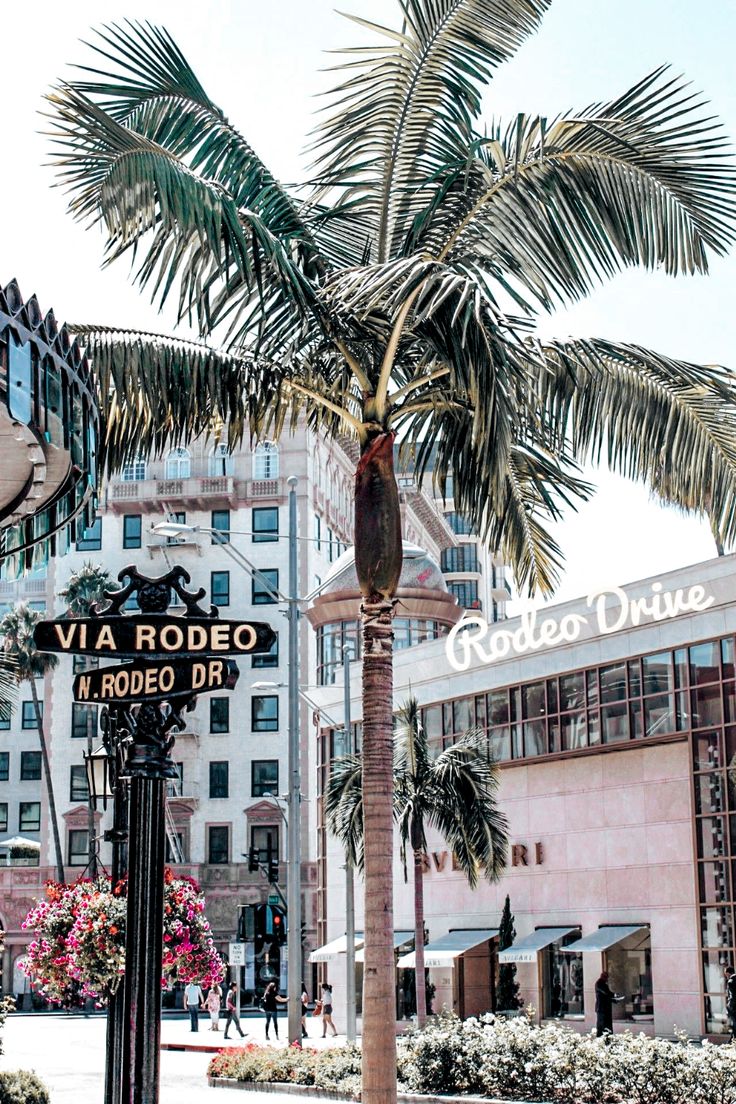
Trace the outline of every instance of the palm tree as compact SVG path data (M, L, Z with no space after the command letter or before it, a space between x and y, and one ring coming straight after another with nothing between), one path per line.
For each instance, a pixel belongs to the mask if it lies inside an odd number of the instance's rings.
M95 565L88 561L76 572L71 575L65 588L59 591L59 596L65 599L67 604L66 615L72 617L88 617L93 611L95 606L104 601L105 592L111 585L109 572L100 565ZM88 800L88 866L89 876L94 880L97 876L97 851L95 817L92 801ZM96 706L86 708L87 746L87 756L92 755L98 730Z
M426 999L424 953L424 902L423 889L424 861L427 850L426 830L428 826L439 832L454 855L456 866L465 874L472 889L476 887L480 870L490 882L497 881L505 866L508 847L508 825L497 804L498 768L489 756L486 735L474 729L433 757L416 698L412 698L398 710L395 732L393 783L394 816L399 830L404 877L408 881L407 850L411 848L413 865L417 1018L420 1028L426 1022ZM343 845L350 860L361 869L364 862L363 764L359 755L336 760L325 793L325 814L328 827Z
M131 256L136 279L161 304L176 298L179 318L198 328L202 343L102 327L77 326L97 370L104 418L106 470L224 427L231 446L248 433L277 435L301 412L315 429L352 435L361 448L355 487L355 557L362 594L366 937L364 1036L365 1104L388 1104L395 1099L391 877L392 613L401 566L400 517L394 470L394 440L412 453L420 477L430 467L440 493L452 476L455 504L513 565L519 585L550 591L561 557L546 523L591 489L579 479L577 465L590 458L647 483L663 500L712 517L723 542L736 537L736 393L726 370L680 362L637 346L600 339L542 341L533 332L537 313L578 300L624 267L639 264L676 274L701 272L734 241L734 173L723 131L681 81L658 69L620 96L555 119L518 115L508 127L480 122L482 87L538 26L550 0L402 0L396 30L357 20L374 44L346 54L312 140L311 177L302 190L283 187L210 98L168 32L148 24L127 23L102 29L91 63L49 95L56 163L76 218L107 230L106 262Z
M44 727L44 717L36 686L36 678L42 678L57 666L59 660L56 656L38 651L33 640L33 632L36 624L41 618L41 614L24 603L18 603L0 620L0 635L3 639L3 649L13 663L17 683L26 682L30 685L41 751L43 770L46 783L49 820L52 834L56 859L57 879L60 883L65 881L63 859L56 806Z

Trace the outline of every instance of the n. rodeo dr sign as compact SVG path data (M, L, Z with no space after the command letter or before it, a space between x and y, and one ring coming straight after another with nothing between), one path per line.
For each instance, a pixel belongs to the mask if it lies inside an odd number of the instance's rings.
M142 701L166 700L178 697L187 697L206 692L234 689L240 672L233 661L208 657L202 659L176 662L157 660L138 662L80 673L73 681L73 700L83 703L121 704Z

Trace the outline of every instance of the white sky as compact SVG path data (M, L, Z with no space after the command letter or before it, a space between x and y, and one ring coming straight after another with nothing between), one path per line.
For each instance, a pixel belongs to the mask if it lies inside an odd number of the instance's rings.
M362 32L333 12L330 0L279 0L269 5L250 0L68 0L40 0L34 4L3 4L3 59L0 69L3 127L0 217L2 221L0 283L16 277L26 298L35 291L44 310L53 305L57 318L167 331L169 327L128 283L125 263L101 273L102 235L84 230L65 213L65 197L53 184L41 111L44 92L67 71L65 63L89 61L89 53L81 43L93 26L130 17L164 24L174 36L207 90L282 181L300 180L304 163L300 155L315 106L314 93L330 79L317 72L331 61L321 51L362 41ZM736 4L727 0L555 0L539 34L499 73L486 97L487 114L509 118L519 111L553 114L614 96L665 61L704 91L732 137L736 135L736 84L733 79L733 44L736 33ZM626 273L575 308L545 321L544 335L604 336L643 344L677 357L704 362L735 363L736 327L733 299L736 258L714 261L710 278L672 280L642 272ZM604 473L596 477L601 489L593 502L568 518L557 534L568 561L557 599L572 597L611 583L623 583L710 557L715 551L708 527L649 502L646 491ZM344 0L344 9L397 26L399 6L389 0Z

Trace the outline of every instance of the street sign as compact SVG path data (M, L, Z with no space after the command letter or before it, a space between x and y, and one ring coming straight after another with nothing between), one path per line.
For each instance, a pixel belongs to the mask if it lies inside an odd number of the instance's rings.
M164 614L104 615L97 617L39 621L34 628L34 641L39 651L111 657L196 659L205 656L214 656L263 653L269 651L275 640L274 630L266 623L223 620L198 616L179 617Z
M178 697L191 697L196 694L220 690L233 690L240 674L234 661L218 658L206 657L199 660L171 661L160 660L142 661L79 673L73 681L73 697L75 701L85 703L129 703L139 701L169 700Z
M246 944L242 942L229 942L228 961L230 966L246 966Z
M269 893L267 901L268 905L274 906L278 906L280 903L280 899L278 895L274 893Z

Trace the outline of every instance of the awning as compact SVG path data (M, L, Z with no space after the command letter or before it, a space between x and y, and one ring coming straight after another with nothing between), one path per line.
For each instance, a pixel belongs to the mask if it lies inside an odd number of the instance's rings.
M395 950L414 939L414 931L394 931L393 936L393 946ZM355 962L364 962L365 950L363 946L360 950L356 951L355 958Z
M577 933L581 930L578 926L573 927L543 927L537 929L508 948L498 953L498 964L511 963L532 963L537 962L539 952L553 943L573 933Z
M347 935L342 935L325 945L312 951L309 956L309 963L315 963L332 961L340 955L346 953L347 949ZM362 932L355 932L355 942L356 948L363 945L364 939Z
M564 953L592 952L596 951L601 952L612 947L638 932L649 932L648 925L612 925L608 926L602 926L596 931L560 949Z
M498 928L493 929L465 929L452 931L425 946L424 953L426 967L435 967L454 968L456 958L484 942L498 936ZM415 968L415 951L398 959L397 968Z
M13 836L0 841L0 849L4 849L25 848L40 851L41 846L40 842L31 838L22 836Z

